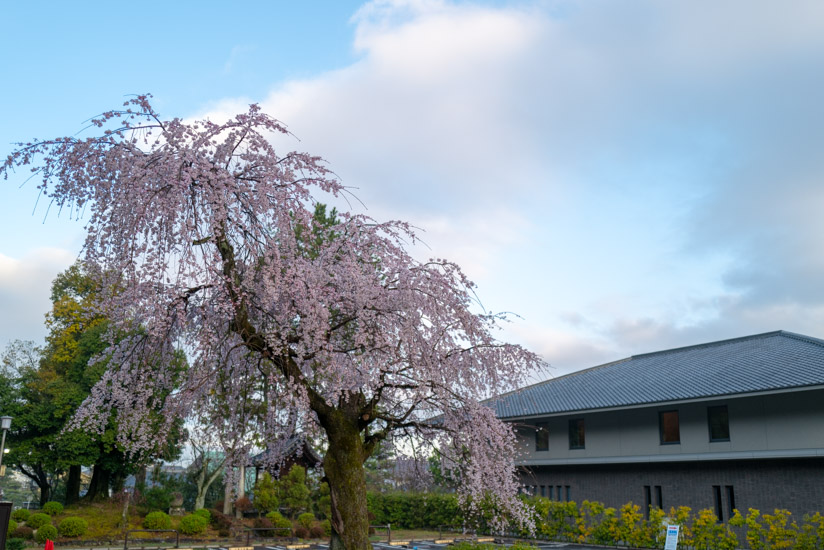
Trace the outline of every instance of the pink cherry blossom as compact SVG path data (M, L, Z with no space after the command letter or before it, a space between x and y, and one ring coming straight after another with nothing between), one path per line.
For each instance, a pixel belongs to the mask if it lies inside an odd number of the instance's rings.
M454 263L441 259L416 262L405 249L416 237L406 222L382 222L343 212L333 227L325 227L312 216L317 197L346 191L320 158L305 153L276 151L271 136L288 133L283 125L254 106L227 122L162 120L151 107L148 96L140 96L92 121L103 133L87 139L64 138L23 145L6 159L2 173L29 165L39 181L39 192L59 209L89 210L84 256L105 289L96 307L112 320L113 334L132 334L109 349L111 367L84 405L76 422L88 429L99 427L113 409L118 413L121 443L136 452L152 447L153 433L142 420L160 395L173 394L163 405L169 428L177 418L211 418L215 426L231 426L239 457L254 443L275 448L295 433L321 443L333 500L333 546L359 549L368 543L362 463L386 439L407 438L408 445L438 450L463 484L459 493L468 507L490 498L501 513L497 526L503 529L505 517L529 526L530 518L517 496L513 433L483 402L488 396L517 387L543 361L522 347L498 341L494 335L503 316L480 311L472 284ZM185 374L159 365L173 365L172 354L181 349L190 358ZM314 231L327 237L309 242L306 235Z

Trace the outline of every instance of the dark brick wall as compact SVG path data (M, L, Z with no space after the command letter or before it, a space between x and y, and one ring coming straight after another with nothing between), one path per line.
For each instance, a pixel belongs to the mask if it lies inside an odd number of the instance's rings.
M540 495L540 485L570 487L570 501L595 500L616 508L630 501L643 506L645 498L643 486L651 486L653 505L655 501L655 486L660 486L665 511L672 506L686 505L695 510L715 507L713 485L721 487L724 520L728 519L726 486L733 487L736 508L745 515L749 507L770 513L777 508L789 509L798 520L806 513L824 512L824 457L819 458L724 461L560 466L532 467L521 475L523 486L537 486ZM557 489L552 496L557 500ZM562 500L567 491L562 490Z

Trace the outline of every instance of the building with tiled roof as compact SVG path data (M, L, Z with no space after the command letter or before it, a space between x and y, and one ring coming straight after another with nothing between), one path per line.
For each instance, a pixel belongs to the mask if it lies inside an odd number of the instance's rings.
M725 520L735 507L740 510L786 508L797 514L824 510L824 341L784 331L763 334L638 355L539 383L496 398L492 403L501 418L516 425L522 453L520 460L524 486L531 492L557 500L599 500L612 507L632 501L645 507L686 505L695 509L712 508Z

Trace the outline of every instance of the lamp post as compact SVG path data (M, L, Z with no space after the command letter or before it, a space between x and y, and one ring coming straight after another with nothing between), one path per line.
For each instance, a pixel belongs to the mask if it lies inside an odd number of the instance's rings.
M6 433L11 427L11 416L0 416L0 430L3 430L3 438L0 442L0 475L5 475L6 472L3 471L3 455L6 451Z
M0 476L3 476L5 473L2 463L3 456L5 452L5 440L7 432L10 428L12 419L12 417L8 416L2 416L0 419L0 430L2 430L2 438L0 441Z

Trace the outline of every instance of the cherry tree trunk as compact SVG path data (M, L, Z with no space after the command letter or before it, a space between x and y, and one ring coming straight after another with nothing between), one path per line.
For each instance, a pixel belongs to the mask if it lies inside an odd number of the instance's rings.
M363 467L365 456L360 433L354 423L342 419L340 414L333 429L327 429L329 444L323 463L323 468L331 491L331 520L332 530L330 550L367 550L372 548L369 539L369 522L367 508L365 473Z

